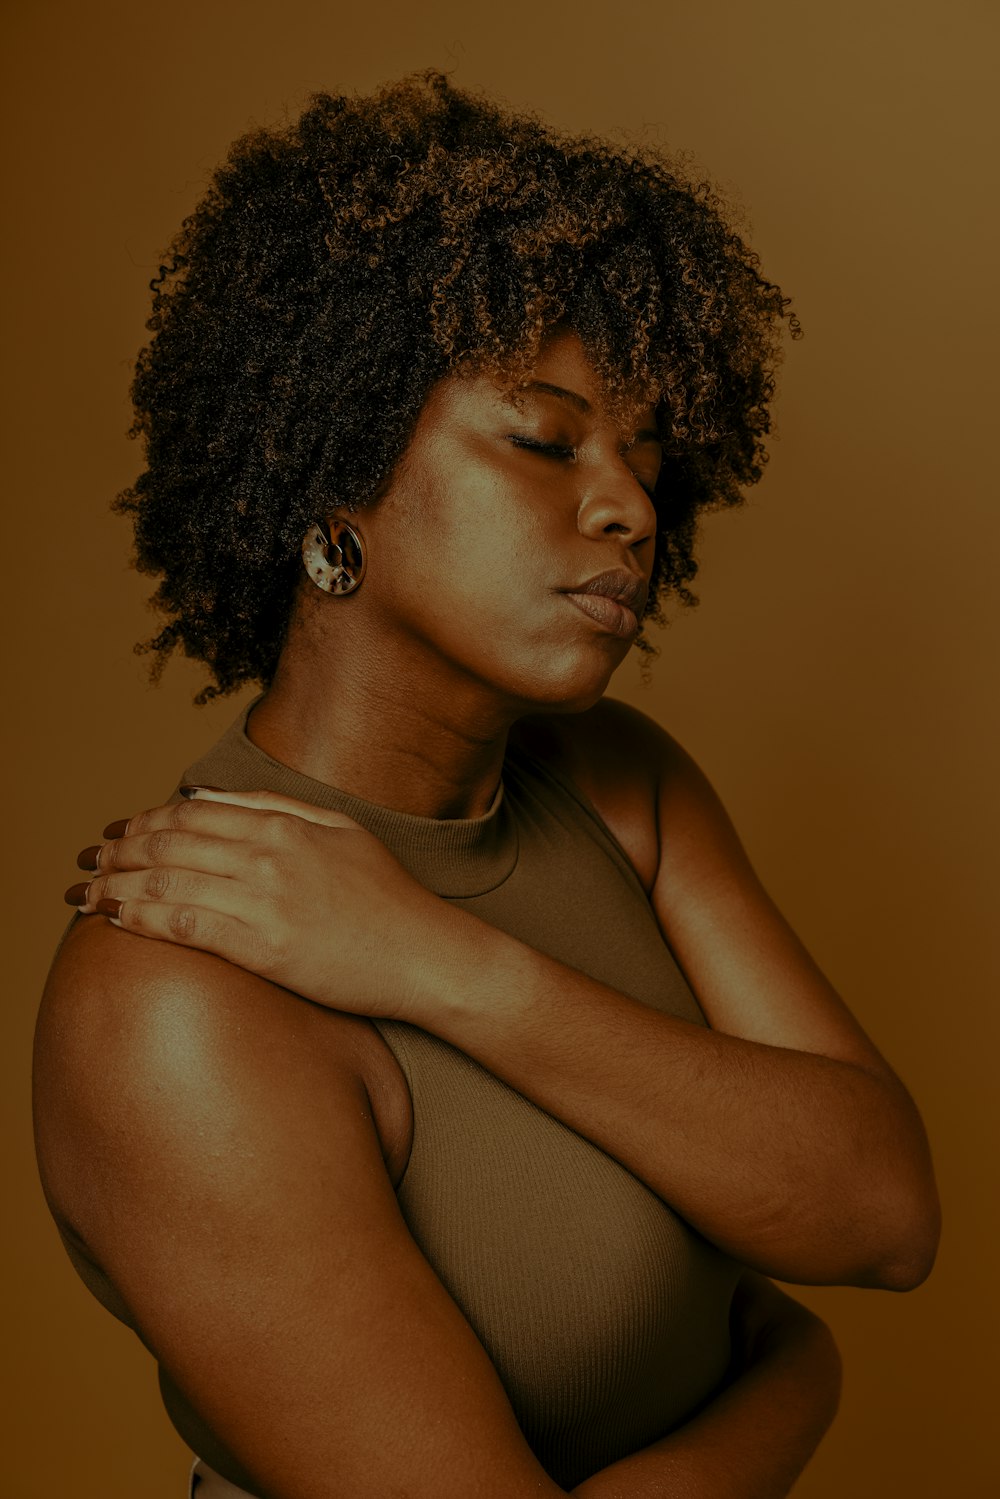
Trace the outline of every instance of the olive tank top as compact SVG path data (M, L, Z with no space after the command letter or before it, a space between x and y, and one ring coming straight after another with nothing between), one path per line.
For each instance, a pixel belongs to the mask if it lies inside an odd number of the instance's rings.
M525 1437L552 1478L565 1488L667 1433L703 1402L724 1376L730 1357L728 1310L740 1266L711 1246L622 1165L452 1046L411 1024L374 1021L402 1069L411 1094L414 1126L411 1156L396 1193L403 1216L417 1244L477 1334L501 1378ZM247 708L218 743L186 771L184 780L231 789L267 789L347 814L376 835L423 886L552 957L655 1008L700 1024L704 1019L665 942L632 864L589 800L565 775L511 746L496 798L488 813L473 819L432 819L379 807L282 766L246 737Z

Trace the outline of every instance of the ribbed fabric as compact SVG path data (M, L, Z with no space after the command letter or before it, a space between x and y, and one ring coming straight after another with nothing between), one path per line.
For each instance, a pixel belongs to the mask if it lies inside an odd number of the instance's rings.
M503 783L499 786L489 811L475 819L436 819L404 813L377 806L286 767L252 743L246 735L246 722L254 702L247 706L216 746L185 772L184 779L239 790L268 789L351 817L379 838L417 880L440 895L453 897L484 893L508 876L517 860L517 832L504 804Z
M620 1164L445 1042L407 1023L376 1021L410 1085L414 1119L413 1146L397 1199L415 1240L475 1330L501 1377L525 1436L555 1481L565 1488L671 1430L705 1399L726 1371L729 1355L728 1311L739 1267L708 1244ZM271 789L348 814L375 833L425 886L562 962L663 1011L703 1023L701 1013L663 939L634 868L591 804L572 782L516 750L510 750L494 805L479 819L435 820L378 807L281 766L245 736L246 710L212 751L185 772L185 779L238 789Z

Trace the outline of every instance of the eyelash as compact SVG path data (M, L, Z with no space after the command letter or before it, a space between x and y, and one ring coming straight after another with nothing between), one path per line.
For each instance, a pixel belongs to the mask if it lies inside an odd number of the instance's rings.
M575 458L576 454L575 448L546 443L516 435L510 439L515 446L556 459L570 459ZM650 499L654 498L655 489L644 484L636 474L636 481Z
M575 448L546 443L519 436L514 436L510 439L514 445L555 458L568 459L574 458L576 454Z

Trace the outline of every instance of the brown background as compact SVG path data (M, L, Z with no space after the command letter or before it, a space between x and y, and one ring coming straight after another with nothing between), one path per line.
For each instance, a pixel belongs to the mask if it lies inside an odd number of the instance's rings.
M669 629L648 692L628 662L613 689L669 724L714 776L776 898L917 1095L935 1143L946 1212L945 1243L932 1281L908 1297L843 1289L804 1293L833 1324L847 1363L842 1415L796 1492L808 1499L984 1493L998 1470L990 1382L995 1368L990 1118L995 1098L997 970L985 920L996 908L992 666L995 604L986 591L998 524L987 499L996 427L996 243L987 98L996 78L995 6L985 0L845 0L834 3L617 0L605 8L516 0L476 13L465 4L336 6L299 0L180 0L168 5L9 3L10 74L3 96L10 161L4 280L11 345L4 524L5 693L12 765L7 779L10 986L3 1012L5 1141L11 1146L4 1493L19 1499L181 1499L187 1458L159 1409L150 1356L83 1291L64 1257L35 1182L28 1129L28 1054L35 1001L65 916L59 895L73 876L73 856L110 819L158 801L182 766L231 719L239 703L193 710L199 672L180 662L154 692L129 647L150 629L145 583L127 569L127 530L106 509L140 457L125 440L129 364L142 340L148 281L163 247L235 134L299 108L310 88L365 89L417 67L438 65L564 127L600 132L645 130L682 149L746 206L766 271L793 294L808 337L788 352L771 468L748 509L706 527L701 608Z

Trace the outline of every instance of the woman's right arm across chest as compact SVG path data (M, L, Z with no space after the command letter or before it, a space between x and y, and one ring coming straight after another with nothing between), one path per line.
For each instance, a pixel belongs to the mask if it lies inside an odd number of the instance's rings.
M80 1241L125 1303L130 1321L186 1400L267 1499L378 1499L384 1496L546 1496L561 1493L530 1452L488 1354L412 1239L399 1210L356 1038L366 1023L316 1007L210 955L143 940L87 917L70 930L53 968L39 1024L36 1054L36 1127L43 1182L56 1219ZM695 1424L638 1456L643 1465L604 1470L580 1488L590 1496L714 1495L727 1440L737 1444L778 1405L786 1468L789 1441L804 1462L831 1415L831 1351L804 1312L791 1351L736 1380L701 1438ZM745 1455L724 1490L728 1499L761 1499L788 1491L771 1452ZM788 1386L816 1387L796 1412ZM802 1377L820 1368L826 1380Z

